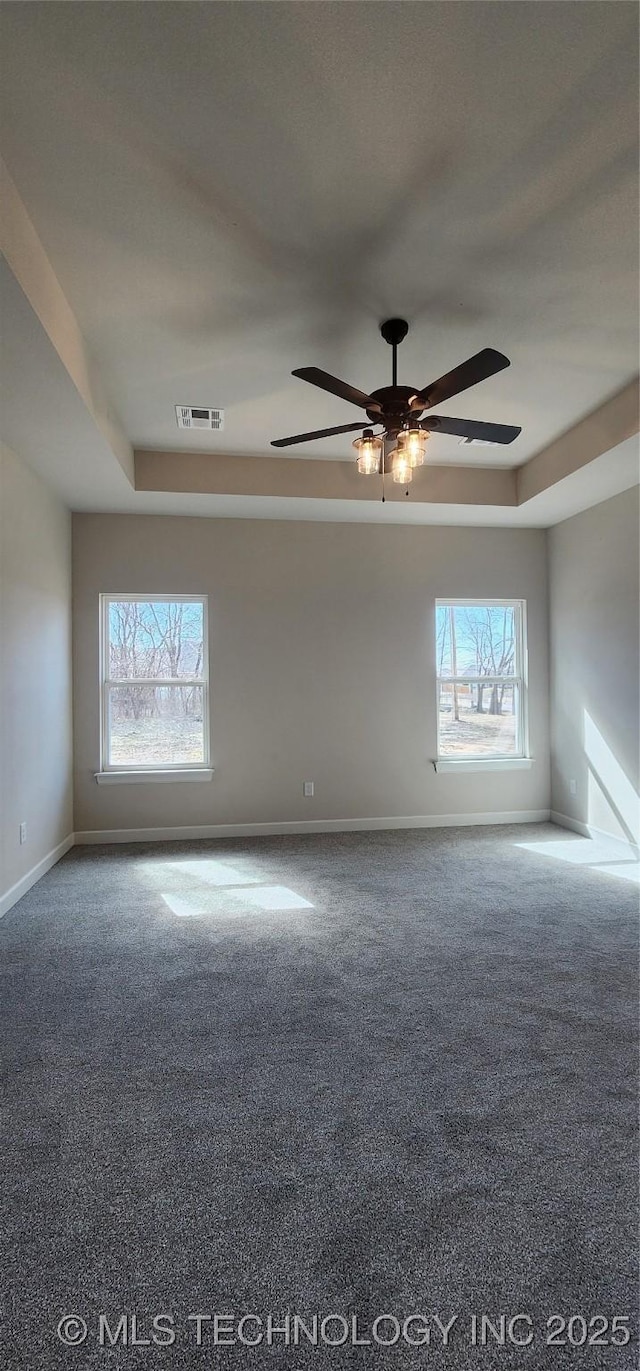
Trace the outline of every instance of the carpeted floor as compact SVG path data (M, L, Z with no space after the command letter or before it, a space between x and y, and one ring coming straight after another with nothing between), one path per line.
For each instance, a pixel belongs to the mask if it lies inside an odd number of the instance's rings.
M621 1371L636 1365L638 1344L604 1347L606 1319L635 1315L635 1085L637 888L625 881L534 849L571 835L543 824L535 827L366 833L72 850L1 922L7 1141L3 1185L6 1220L3 1366L9 1371L65 1367L388 1368L605 1368ZM534 1340L526 1346L473 1345L471 1316L530 1314ZM99 1313L114 1334L120 1315L138 1313L137 1338L149 1337L154 1314L173 1316L175 1343L109 1347L98 1344ZM287 1309L307 1323L334 1313L359 1324L328 1322L314 1350L299 1326L266 1342L267 1314L280 1326ZM546 1345L548 1317L570 1317L573 1341L591 1336L597 1345ZM86 1341L66 1349L55 1333L60 1318L74 1314L87 1320ZM238 1320L246 1313L261 1317L264 1341L252 1350L238 1340ZM214 1345L214 1323L201 1322L201 1348L190 1313L231 1314L216 1330L236 1344ZM436 1314L445 1324L457 1314L445 1349ZM262 1329L254 1319L241 1326L246 1342ZM530 1326L521 1319L511 1330L523 1342Z

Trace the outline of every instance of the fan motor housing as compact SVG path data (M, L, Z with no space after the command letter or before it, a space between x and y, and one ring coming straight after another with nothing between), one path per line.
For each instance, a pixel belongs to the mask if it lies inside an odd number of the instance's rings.
M371 398L375 399L380 405L382 414L368 409L367 414L372 423L384 422L387 431L395 433L411 418L417 419L416 410L412 409L411 402L416 393L414 389L404 386L390 386L377 389L371 392Z

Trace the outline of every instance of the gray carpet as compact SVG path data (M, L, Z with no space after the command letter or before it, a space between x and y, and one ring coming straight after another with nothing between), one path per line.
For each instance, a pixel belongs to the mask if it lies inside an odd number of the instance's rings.
M7 1138L3 1185L6 1220L3 1366L36 1371L46 1367L411 1368L631 1368L638 1345L546 1347L547 1317L635 1315L635 1083L637 890L626 881L517 846L571 837L542 824L534 827L390 832L74 850L1 921ZM315 1351L298 1328L299 1345L214 1346L210 1323L197 1349L191 1312L232 1314L220 1337L245 1314L283 1316L288 1309L311 1325L312 1314L358 1316L357 1337L365 1339L378 1315L424 1314L431 1322L431 1345L355 1345L335 1320ZM120 1313L138 1313L138 1337L147 1336L154 1313L174 1316L175 1344L102 1348L96 1340L101 1311L115 1328ZM530 1314L535 1340L527 1347L471 1345L471 1314ZM67 1313L85 1317L89 1332L81 1346L65 1349L55 1327ZM456 1320L444 1350L434 1315ZM380 1341L395 1337L390 1320L376 1326ZM247 1340L260 1332L256 1322L242 1326ZM416 1341L426 1323L406 1326Z

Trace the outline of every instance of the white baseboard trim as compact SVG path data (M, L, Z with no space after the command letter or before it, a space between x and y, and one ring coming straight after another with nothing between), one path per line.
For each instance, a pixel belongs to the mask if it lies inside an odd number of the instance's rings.
M17 901L21 899L36 882L57 863L74 844L75 835L71 833L7 891L0 898L0 917L7 913Z
M593 840L605 842L618 846L627 855L631 854L637 860L640 856L640 846L616 835L553 810L549 813L551 821L558 826L568 829Z
M415 816L399 816L350 819L293 821L273 823L229 824L141 829L124 829L75 832L75 844L143 843L182 840L361 831L529 823L541 822L549 819L549 809L542 810Z

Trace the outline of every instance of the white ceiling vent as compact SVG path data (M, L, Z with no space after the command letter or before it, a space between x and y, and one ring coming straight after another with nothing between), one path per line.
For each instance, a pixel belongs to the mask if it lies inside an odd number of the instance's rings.
M486 447L495 447L502 446L501 444L491 441L482 439L467 437L461 437L458 445L463 446Z
M192 429L222 431L224 427L224 410L216 408L206 408L176 405L176 417L178 427L182 429Z

